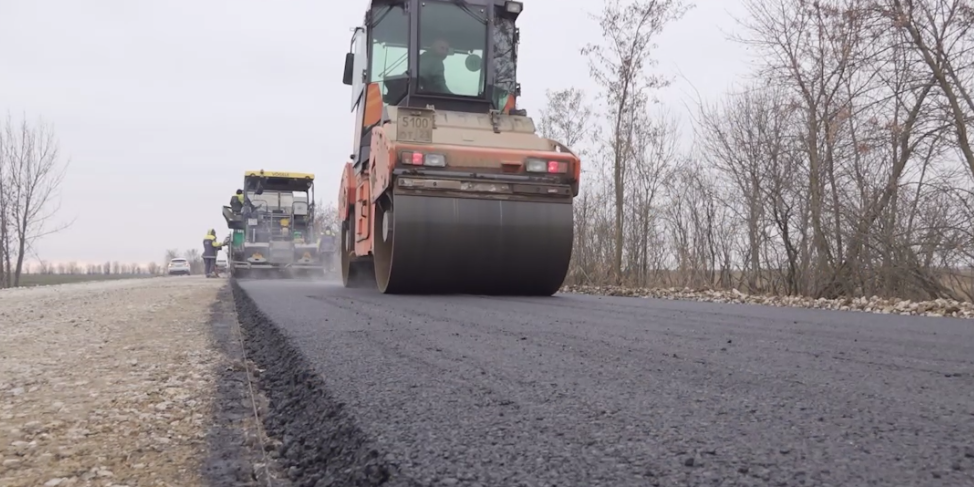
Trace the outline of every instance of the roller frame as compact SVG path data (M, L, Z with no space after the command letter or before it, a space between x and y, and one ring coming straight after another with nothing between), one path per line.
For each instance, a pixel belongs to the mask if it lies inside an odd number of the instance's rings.
M346 287L375 287L384 293L469 293L503 295L551 295L559 289L568 271L573 240L572 199L578 195L582 160L565 145L540 135L533 120L516 105L521 90L516 78L518 30L515 24L524 4L502 0L472 0L433 3L422 0L405 0L390 7L389 2L372 0L362 25L354 29L345 58L344 84L352 88L351 109L356 114L353 150L344 168L338 204L339 220L342 224L341 266ZM480 71L485 88L476 97L434 92L425 88L418 67L426 31L453 35L451 45L465 52L480 52L466 57L467 70ZM379 41L406 47L406 73L394 76L374 69L369 46ZM485 22L484 38L477 40L461 27L450 30L434 20L437 7L449 13L449 4L455 4L454 14L464 16L476 10ZM512 49L499 49L495 39L510 34ZM397 15L385 15L398 8Z

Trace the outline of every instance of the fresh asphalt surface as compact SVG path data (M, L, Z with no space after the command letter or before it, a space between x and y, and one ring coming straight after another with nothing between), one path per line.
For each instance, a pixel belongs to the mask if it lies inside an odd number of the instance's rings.
M499 298L476 296L384 296L375 291L343 289L340 284L244 280L239 284L317 369L330 395L342 403L379 455L397 459L402 475L421 485L550 486L737 485L879 486L974 485L974 321L632 298L562 295L551 298Z

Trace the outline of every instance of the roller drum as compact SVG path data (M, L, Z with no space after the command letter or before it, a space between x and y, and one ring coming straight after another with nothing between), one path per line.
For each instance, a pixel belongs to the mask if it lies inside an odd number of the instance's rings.
M573 233L573 215L570 201L522 201L510 199L449 197L406 194L397 194L379 200L374 221L374 261L377 285L383 293L418 294L551 295L558 291L566 277L571 257Z

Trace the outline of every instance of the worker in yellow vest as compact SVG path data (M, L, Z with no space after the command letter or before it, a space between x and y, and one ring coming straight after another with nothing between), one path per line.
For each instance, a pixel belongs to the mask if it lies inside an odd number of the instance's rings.
M244 195L242 189L237 189L236 194L231 197L230 204L231 210L236 214L240 214L244 206Z
M210 229L204 238L203 243L204 249L202 258L203 257L205 268L205 273L206 277L218 277L215 264L219 250L223 247L223 243L217 241L216 233L214 229Z

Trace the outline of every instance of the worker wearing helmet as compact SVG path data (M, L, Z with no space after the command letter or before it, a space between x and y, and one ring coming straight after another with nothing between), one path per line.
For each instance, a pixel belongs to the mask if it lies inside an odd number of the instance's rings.
M214 229L210 229L204 238L203 243L204 248L203 253L203 258L205 266L205 273L206 277L216 277L215 273L217 254L224 244L217 241L216 233Z
M320 252L321 250L323 241L333 242L335 235L334 231L330 225L324 227L323 231L319 234L318 239L317 246Z
M235 194L231 198L230 205L232 212L236 214L240 214L244 206L244 202L245 198L242 190L238 189Z
M319 236L317 245L318 251L318 257L324 268L323 270L326 274L332 272L333 260L331 257L335 249L336 240L334 231L332 225L325 225Z

